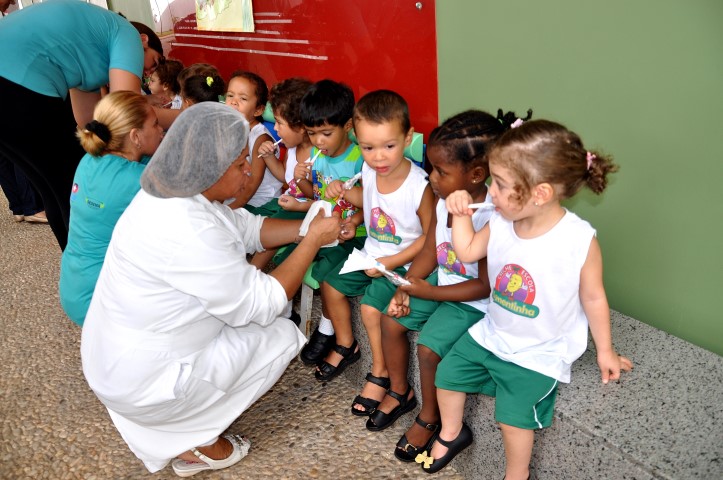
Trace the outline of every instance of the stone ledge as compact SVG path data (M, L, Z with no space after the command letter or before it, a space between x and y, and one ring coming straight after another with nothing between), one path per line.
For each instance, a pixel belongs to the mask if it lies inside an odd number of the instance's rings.
M592 343L582 357L573 365L572 383L560 385L553 426L537 433L532 462L533 478L605 479L656 479L723 478L723 358L641 322L616 312L612 312L613 337L616 349L633 360L635 367L617 383L602 385ZM453 461L452 466L467 478L503 478L504 453L498 427L494 421L494 401L490 397L470 395L467 400L465 418L475 434L475 443ZM370 368L370 353L366 333L361 322L357 297L353 303L353 328L362 350L362 360L343 373L360 386ZM416 349L412 348L410 363L410 381L419 386ZM417 411L398 420L404 428L409 428ZM415 345L417 333L409 335Z

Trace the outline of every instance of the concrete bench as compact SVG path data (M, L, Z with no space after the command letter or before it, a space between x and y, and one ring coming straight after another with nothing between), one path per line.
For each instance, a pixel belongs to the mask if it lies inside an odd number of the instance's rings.
M616 349L633 360L635 368L618 383L602 385L592 342L586 352L573 366L572 383L560 385L552 427L537 433L532 461L532 478L547 479L723 479L723 358L622 314L612 312L613 337ZM450 464L468 479L503 478L504 454L499 428L494 420L494 400L482 395L471 395L467 399L465 419L475 434L475 443ZM361 387L365 374L370 370L370 354L367 335L361 322L358 299L353 299L353 328L362 350L362 359L343 374ZM411 333L410 381L419 386L418 365L416 359L416 333ZM409 428L417 411L398 420L404 428Z

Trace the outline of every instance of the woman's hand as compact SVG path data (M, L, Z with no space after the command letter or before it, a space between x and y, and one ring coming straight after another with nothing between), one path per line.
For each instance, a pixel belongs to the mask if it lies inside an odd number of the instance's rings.
M332 242L338 238L341 230L341 225L340 218L334 216L324 217L324 212L320 210L316 216L310 223L306 237L302 241L309 240L319 242L318 245L320 247Z
M446 208L449 213L455 216L463 216L472 215L473 211L467 206L474 201L470 194L465 190L458 190L446 197Z

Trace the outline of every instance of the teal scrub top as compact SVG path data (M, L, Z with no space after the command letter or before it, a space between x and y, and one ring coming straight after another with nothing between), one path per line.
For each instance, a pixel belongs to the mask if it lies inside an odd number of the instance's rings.
M86 154L77 168L73 183L70 200L71 210L68 242L61 259L59 290L61 305L70 319L82 327L115 225L122 214L140 189L140 177L151 157L145 157L139 162L132 162L122 157L108 154L102 157L96 157Z
M109 69L121 69L142 78L144 62L144 52L139 32L125 19L116 13L78 0L54 0L33 5L13 13L0 21L0 43L2 50L0 57L0 76L43 95L65 98L72 87L85 91L95 91L109 83Z

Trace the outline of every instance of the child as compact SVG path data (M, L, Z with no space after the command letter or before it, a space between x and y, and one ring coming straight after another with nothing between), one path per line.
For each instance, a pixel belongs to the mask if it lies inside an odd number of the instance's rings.
M262 210L269 212L271 218L298 219L303 219L311 203L296 185L296 180L294 172L299 159L303 162L309 159L312 146L300 117L300 107L301 99L311 86L313 82L302 78L289 78L273 86L270 92L270 102L275 120L275 128L286 148L285 167L275 157L276 146L270 141L264 142L259 148L259 153L269 169L277 178L281 177L289 187L279 199L275 198L263 206ZM264 268L276 253L276 249L268 249L265 251L256 253L250 263L260 269Z
M148 86L152 94L161 96L168 101L162 105L166 108L180 109L182 104L182 99L180 93L180 86L178 80L178 76L183 69L183 64L175 60L167 60L159 64L155 71L150 76Z
M451 220L445 206L445 198L454 191L463 190L469 193L474 202L484 202L487 198L487 188L485 182L489 175L486 153L496 138L506 130L514 119L514 114L503 115L500 109L497 118L485 112L472 110L453 116L431 132L427 146L427 158L433 169L428 179L437 198L436 219L431 226L423 250L415 258L406 276L412 285L399 287L388 308L388 315L382 315L382 345L391 383L388 393L379 407L373 403L358 402L369 410L373 410L369 420L372 430L382 430L392 425L400 415L399 396L409 388L408 379L409 344L406 333L411 330L420 331L417 347L423 403L422 408L414 423L397 444L394 455L402 461L411 462L423 451L428 449L440 423L434 381L437 365L459 337L485 314L490 290L486 268L486 258L467 263L459 261L451 243ZM474 227L481 230L492 213L490 209L477 209L472 217ZM374 296L370 288L367 293Z
M421 251L432 219L434 197L423 170L404 157L404 150L411 142L413 131L410 124L407 103L396 93L384 89L366 94L354 109L354 128L365 163L362 172L363 191L357 186L343 195L355 205L363 205L368 234L364 247L365 253L377 259L389 271L395 270L403 276L410 261ZM381 401L389 384L381 343L380 313L389 303L393 290L386 296L371 296L368 292L376 282L388 282L377 269L338 275L345 262L341 262L326 278L321 287L323 315L332 321L336 335L336 346L317 367L316 378L322 381L332 379L360 357L359 348L352 332L350 307L346 297L365 294L362 299L361 313L363 322L368 334L372 355L372 370L366 378L368 383L354 402L361 405L365 399ZM413 409L417 401L411 396L411 388L400 396L401 409L407 411ZM352 414L362 416L370 414L369 410L352 407ZM335 193L341 189L341 185L330 185L329 190Z
M179 81L181 88L182 103L181 111L195 104L206 101L217 102L224 92L225 88L225 83L218 73L209 73L207 74L195 74L185 77Z
M363 160L359 147L349 139L355 100L353 91L346 85L328 79L317 82L310 87L301 100L300 109L301 120L313 146L309 162L314 159L313 163L298 162L294 174L296 185L306 198L331 202L333 214L342 217L344 234L339 245L320 250L311 272L314 279L321 283L332 269L349 255L355 248L363 248L366 231L362 223L364 218L359 209L338 193L342 190L333 193L329 190L330 184L338 184L351 178L362 170ZM301 353L300 358L306 365L314 365L323 358L334 343L334 331L330 320L322 315L320 323ZM282 255L277 255L274 260L277 264L294 249L296 245L292 244L287 247Z
M602 259L594 228L560 205L560 201L572 197L583 185L600 195L607 185L606 175L618 169L609 158L586 150L578 136L557 123L537 119L504 133L488 155L492 182L489 190L496 212L485 227L476 232L471 221L470 196L466 191L453 192L446 200L447 209L453 216L452 242L461 261L471 261L487 256L489 277L492 293L487 315L459 339L438 366L436 381L442 426L428 458L425 452L416 459L429 474L440 470L473 441L471 429L462 422L466 393L483 393L496 396L495 417L501 427L506 459L506 479L511 480L528 478L535 430L551 426L558 382L570 382L570 365L586 350L588 323L597 352L597 359L604 385L632 367L630 360L617 354L612 345L609 309L602 281Z
M266 167L265 161L259 158L259 148L265 141L273 141L273 138L262 122L262 115L268 99L268 89L264 80L255 73L243 71L236 71L232 75L227 88L225 103L245 116L250 128L248 146L249 155L247 158L251 166L251 177L250 181L240 197L235 199L229 206L233 208L244 207L252 213L268 216L269 212L259 210L262 206L280 195L282 184Z

